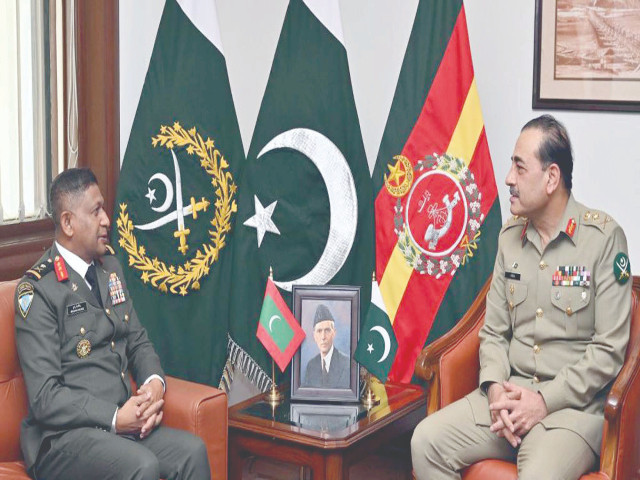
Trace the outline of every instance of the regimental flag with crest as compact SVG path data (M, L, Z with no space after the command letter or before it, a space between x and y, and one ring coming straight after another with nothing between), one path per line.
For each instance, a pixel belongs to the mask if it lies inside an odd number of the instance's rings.
M167 373L194 381L217 385L226 359L232 237L237 209L237 179L244 155L229 83L225 59L221 47L214 0L167 0L165 5L125 154L118 186L115 219L112 236L125 271L126 282L139 316L155 345Z
M383 383L386 381L397 351L398 345L377 281L374 279L372 283L371 300L364 325L361 330L360 338L355 353L355 359Z
M398 342L398 351L390 373L391 381L411 382L416 359L423 346L449 330L466 311L492 272L501 220L496 184L483 123L470 52L464 7L461 0L420 0L373 175L376 219L376 271L382 293Z
M260 314L256 335L283 373L305 337L305 333L289 309L272 280L268 277L262 308Z
M258 117L242 179L234 244L234 262L230 333L229 366L239 367L262 391L269 387L270 360L254 334L255 320L260 312L263 289L271 265L275 282L290 306L292 285L361 285L361 302L368 304L373 257L373 204L370 177L353 96L337 0L290 0Z

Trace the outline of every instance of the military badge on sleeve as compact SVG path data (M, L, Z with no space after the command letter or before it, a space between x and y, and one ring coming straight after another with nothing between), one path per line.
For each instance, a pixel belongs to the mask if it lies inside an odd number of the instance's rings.
M628 257L625 253L619 252L614 259L614 263L613 267L614 275L619 284L625 284L629 279L631 274L630 271L630 265Z
M23 282L19 284L17 289L18 307L23 319L26 319L31 306L34 295L34 288L29 282Z

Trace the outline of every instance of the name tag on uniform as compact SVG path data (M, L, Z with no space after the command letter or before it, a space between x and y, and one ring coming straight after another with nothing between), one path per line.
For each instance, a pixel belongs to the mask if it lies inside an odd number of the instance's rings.
M86 302L82 302L80 303L79 303L67 306L67 315L70 316L76 315L87 311L87 304Z
M514 272L505 271L505 278L519 281L521 277L521 274Z

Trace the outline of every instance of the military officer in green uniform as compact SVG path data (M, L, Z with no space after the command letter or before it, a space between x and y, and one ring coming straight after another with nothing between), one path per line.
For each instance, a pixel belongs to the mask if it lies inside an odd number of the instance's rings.
M21 446L27 469L32 477L45 480L64 479L209 479L211 474L203 441L189 433L161 426L164 389L163 373L159 359L136 315L120 266L107 242L109 221L95 176L89 169L69 169L56 177L51 185L50 202L56 228L54 244L25 275L16 289L16 335L18 351L29 398L29 412L21 427ZM140 388L132 393L129 371Z
M459 479L461 469L481 459L494 458L517 462L519 480L576 479L597 466L603 427L605 397L623 362L630 329L631 287L626 239L621 227L604 212L588 208L574 200L571 193L573 163L570 142L565 128L551 116L545 115L527 122L516 143L506 183L510 187L511 218L501 230L491 287L487 297L485 323L480 332L480 387L464 398L427 417L416 427L411 444L414 470L420 480Z

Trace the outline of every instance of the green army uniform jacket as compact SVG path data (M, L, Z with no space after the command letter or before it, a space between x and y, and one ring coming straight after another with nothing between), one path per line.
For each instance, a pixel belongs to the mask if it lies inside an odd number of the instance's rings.
M164 377L159 358L138 319L125 283L121 266L115 257L107 254L96 263L98 284L102 300L103 308L82 277L65 263L54 245L22 279L16 290L16 342L29 398L29 412L21 427L21 446L27 468L32 467L46 439L75 428L86 427L98 428L110 431L116 408L122 406L132 394L128 370L139 386L154 373ZM60 261L69 278L60 280L55 271Z
M491 287L487 297L485 323L480 332L480 386L507 380L541 393L549 413L541 422L547 429L564 428L579 434L597 454L600 450L604 415L604 403L611 384L622 366L629 336L631 307L631 276L628 262L626 238L621 228L606 213L588 209L570 196L558 232L543 250L539 236L531 224L522 218L513 218L504 225L499 236L499 244ZM491 425L487 396L479 389L468 396L477 424Z

